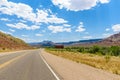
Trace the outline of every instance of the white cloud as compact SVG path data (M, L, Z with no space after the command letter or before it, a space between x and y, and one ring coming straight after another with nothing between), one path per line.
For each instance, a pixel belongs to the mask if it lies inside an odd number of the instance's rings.
M45 10L35 9L38 11L34 12L32 7L26 4L22 3L15 3L10 1L4 0L0 0L0 13L9 15L13 16L11 15L15 15L19 18L22 18L24 20L30 21L34 23L55 23L56 24L67 23L67 21L61 18L59 18L55 15L53 14L51 10Z
M99 0L100 2L104 4L105 3L109 3L111 1L109 0Z
M43 33L47 32L45 31L47 30L42 30Z
M12 33L11 32L7 32L2 30L0 30L0 32L4 32L3 33L12 35Z
M94 37L90 36L85 36L82 38L86 39L90 39Z
M85 34L89 34L89 32L85 32Z
M67 28L63 26L54 26L50 25L49 27L48 25L48 29L52 31L52 33L65 32L71 32L71 28Z
M63 24L63 26L67 27L71 27L71 25L67 24Z
M24 37L30 37L27 35L20 35Z
M35 30L40 28L40 26L34 25L32 25L32 26L27 29L30 30Z
M104 32L103 37L106 37L104 38L111 36L109 35L113 35L109 33L105 33Z
M40 37L44 35L42 34L35 34L35 35Z
M108 3L111 1L109 0L52 0L52 3L57 6L61 9L64 8L68 10L74 11L78 11L91 9L91 8L96 6L98 4L96 3L106 4L104 3Z
M85 31L85 28L84 28L80 26L79 26L77 30L75 31L77 32L81 32Z
M106 28L105 31L110 31L110 28Z
M83 22L80 22L79 26L77 27L76 32L82 32L86 30L84 27Z
M20 22L24 23L28 22L24 20L19 20Z
M50 10L46 11L48 10L37 10L37 15L36 22L40 23L38 22L51 23L59 24L63 23L67 23L67 21L61 18L56 17L58 16L52 14ZM49 14L50 11L51 14Z
M33 21L35 19L33 18L37 16L33 13L33 9L29 6L25 4L20 3L16 3L5 0L2 0L2 4L0 4L0 11L4 14L13 15L17 15L18 18L21 18ZM0 2L1 2L1 1L0 0ZM3 8L3 6L4 6L4 7Z
M39 26L34 25L30 26L29 26L23 23L18 23L14 24L5 24L9 27L19 29L34 30L39 29L41 27Z
M112 30L115 32L119 32L120 30L120 24L117 24L112 26Z
M7 18L1 18L0 20L3 21L9 21L9 19Z
M55 15L51 15L51 17L49 18L47 18L47 22L52 23L61 24L69 22L61 18L59 18Z
M8 29L10 30L9 31L14 32L16 31L12 29Z
M19 38L28 43L29 42L33 40L27 37L20 37L22 38L18 37Z
M42 22L48 23L46 20L48 15L47 11L37 9L37 14L36 12L37 16L36 21L37 23Z

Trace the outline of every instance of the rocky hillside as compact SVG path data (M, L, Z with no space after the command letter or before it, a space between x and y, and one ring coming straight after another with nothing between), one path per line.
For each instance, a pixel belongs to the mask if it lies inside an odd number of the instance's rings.
M89 46L97 45L102 46L120 46L120 31L119 33L112 35L109 37L96 42L90 42L82 44L80 43L69 45L72 46L77 46L75 47L80 46L86 46L84 47Z
M16 50L27 49L32 48L30 46L23 41L10 35L0 32L0 50Z
M105 39L100 42L98 42L98 44L107 45L108 46L112 46L117 45L115 46L120 46L120 31L119 33L112 35L109 37Z

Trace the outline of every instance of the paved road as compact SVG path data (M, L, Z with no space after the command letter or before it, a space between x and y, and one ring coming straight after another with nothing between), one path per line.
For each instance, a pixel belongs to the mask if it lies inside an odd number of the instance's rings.
M0 80L58 80L53 74L45 63L40 55L40 51L38 50L29 50L31 51L26 51L18 52L7 55L0 56Z

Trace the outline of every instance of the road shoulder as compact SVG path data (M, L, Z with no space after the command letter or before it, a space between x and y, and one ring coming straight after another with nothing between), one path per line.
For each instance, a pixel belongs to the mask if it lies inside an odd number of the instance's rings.
M120 80L120 76L118 75L113 74L99 69L94 68L90 66L84 64L78 63L62 58L48 53L43 50L45 49L41 49L42 56L44 57L51 67L55 69L55 71L56 71L62 76L64 80Z

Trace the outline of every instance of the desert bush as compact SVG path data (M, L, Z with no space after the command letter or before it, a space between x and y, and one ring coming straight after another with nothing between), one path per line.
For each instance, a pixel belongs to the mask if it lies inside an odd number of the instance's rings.
M111 46L110 49L111 55L115 56L119 56L120 54L120 47L118 46Z
M106 55L105 57L105 61L108 63L110 61L111 57L112 56Z
M91 47L67 47L63 49L50 48L51 50L60 51L65 51L74 52L87 53L99 55L103 55L116 56L120 56L120 47L118 46L105 47L99 46L93 46Z
M2 50L6 50L6 48L2 48Z
M99 52L103 55L107 55L110 51L108 47L101 47Z
M84 52L85 47L84 49L84 47L79 47L77 51L80 52Z
M90 47L88 51L88 53L93 53L94 54L100 51L100 47L98 46L92 46L94 47Z

